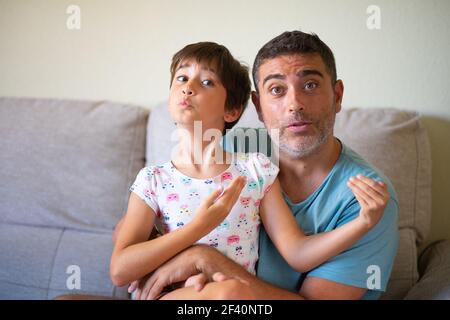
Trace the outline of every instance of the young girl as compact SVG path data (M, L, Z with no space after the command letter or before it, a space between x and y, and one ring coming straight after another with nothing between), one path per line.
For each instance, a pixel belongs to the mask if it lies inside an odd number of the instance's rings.
M220 147L220 135L236 123L244 110L250 94L250 82L247 69L234 59L226 48L214 43L202 42L187 46L175 54L172 61L169 110L173 119L182 133L179 137L178 149L171 161L161 165L145 167L141 170L132 186L127 212L117 237L111 260L110 271L113 284L123 286L143 277L186 248L196 243L206 244L216 248L254 274L258 255L258 229L261 222L280 253L293 268L301 273L314 268L347 248L372 228L380 219L389 196L385 183L377 183L376 191L356 196L362 207L358 218L330 232L306 236L298 226L282 195L280 185L277 179L278 168L263 154L229 154ZM188 299L203 298L217 298L212 291L208 296L203 292L190 294ZM162 236L148 241L148 235L155 224ZM216 138L205 141L204 134L218 129ZM170 299L176 291L166 294L163 298ZM355 184L365 184L362 180L356 179Z

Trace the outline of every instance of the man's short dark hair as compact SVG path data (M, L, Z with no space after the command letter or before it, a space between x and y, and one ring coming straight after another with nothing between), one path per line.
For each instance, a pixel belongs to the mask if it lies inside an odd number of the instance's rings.
M188 59L194 59L198 62L205 63L214 67L217 74L222 84L226 90L226 96L225 109L229 111L235 109L242 108L241 116L247 105L250 96L251 86L248 67L236 60L225 46L212 42L197 42L199 43L189 44L173 55L170 69L171 73L170 83L171 83L179 65L184 61ZM235 121L230 123L226 122L224 130L230 129L238 122L239 118Z
M267 60L275 58L279 56L288 55L293 55L297 54L301 55L318 54L322 59L331 78L332 84L334 85L337 79L335 61L333 53L329 47L314 33L310 34L299 31L286 31L268 42L258 51L253 65L252 74L256 91L258 92L258 72L261 65Z

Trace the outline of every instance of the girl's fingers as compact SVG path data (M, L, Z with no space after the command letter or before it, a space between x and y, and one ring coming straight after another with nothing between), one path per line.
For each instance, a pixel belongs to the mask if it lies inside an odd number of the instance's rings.
M356 178L352 177L351 179L350 177L350 182L355 186L366 193L368 197L377 202L383 202L387 198L389 194L385 185L383 183L383 186L379 184L379 183L367 178ZM376 188L372 186L374 186L375 184Z
M372 200L382 196L380 195L363 182L353 177L349 179L350 186L354 189L358 189L362 195L363 195L366 200Z
M368 206L368 202L367 195L360 189L349 181L348 184L355 196L355 197L361 205L363 205Z
M223 202L231 207L234 205L238 198L243 188L244 188L246 179L242 177L239 177L232 181L232 183L225 189L224 194L222 197Z
M234 193L233 194L231 203L234 205L234 204L237 200L242 191L246 184L246 178L242 177L240 177L239 185L234 189Z
M209 208L217 199L224 190L223 191L223 187L221 187L215 190L205 199L204 204L207 207L205 208Z
M204 201L202 205L208 208L212 206L215 203L219 201L231 207L235 204L242 190L245 185L245 178L241 177L237 177L239 178L234 179L228 187L224 189L222 185L217 189L212 192Z
M387 187L385 183L380 181L376 181L367 177L364 176L360 174L356 176L357 179L363 182L373 190L384 196L388 193Z

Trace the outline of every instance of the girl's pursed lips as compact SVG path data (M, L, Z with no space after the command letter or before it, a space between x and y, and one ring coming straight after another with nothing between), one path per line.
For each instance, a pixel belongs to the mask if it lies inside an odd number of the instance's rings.
M179 105L183 108L192 107L192 103L191 105L190 101L186 100L183 100L179 102L178 105Z

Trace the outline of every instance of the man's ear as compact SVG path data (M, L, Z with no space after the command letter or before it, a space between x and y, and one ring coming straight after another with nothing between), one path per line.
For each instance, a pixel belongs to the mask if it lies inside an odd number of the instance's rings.
M340 112L341 110L341 106L343 97L344 89L344 85L342 80L337 80L334 86L334 97L336 109L336 113Z
M262 122L263 122L261 108L259 96L257 92L256 91L252 91L251 94L251 98L257 112L259 120Z
M230 109L232 110L226 110L224 116L224 118L225 122L229 122L228 123L236 121L240 117L242 112L243 112L243 106L239 106L241 107L237 107Z

